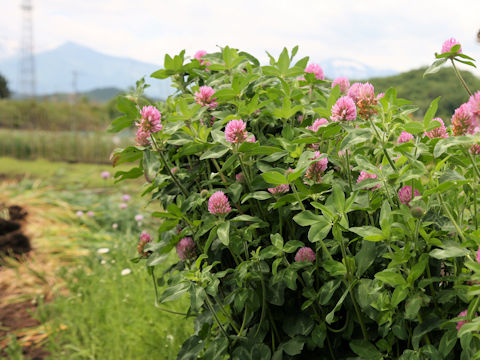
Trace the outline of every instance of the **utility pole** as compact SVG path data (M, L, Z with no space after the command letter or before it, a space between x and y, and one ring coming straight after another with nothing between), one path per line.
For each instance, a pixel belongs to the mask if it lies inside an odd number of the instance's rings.
M33 50L34 46L33 29L33 8L31 0L22 0L21 4L22 16L21 41L20 74L19 78L20 80L19 93L23 96L31 98L34 98L36 94L36 83L35 64Z

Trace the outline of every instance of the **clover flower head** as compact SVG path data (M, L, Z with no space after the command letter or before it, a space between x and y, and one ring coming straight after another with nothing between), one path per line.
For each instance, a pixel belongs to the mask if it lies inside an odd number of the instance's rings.
M238 143L242 143L247 140L248 134L246 130L246 125L244 121L240 119L241 120L232 120L226 125L225 132L225 137L228 142L238 144Z
M136 124L140 128L145 132L149 134L159 132L163 127L161 123L161 114L157 108L153 106L144 106L140 112L141 118L140 122Z
M347 96L351 98L355 103L358 101L359 95L359 90L362 85L362 83L357 82L353 84L352 84L349 89L347 93Z
M122 195L122 199L125 203L126 202L130 201L131 198L129 194L126 194Z
M219 215L223 215L228 213L232 210L231 209L227 196L222 192L224 191L217 191L209 198L208 207L209 212L212 214Z
M398 191L398 195L400 202L408 206L409 206L410 202L412 199L412 187L409 185L403 187ZM416 189L414 191L414 196L420 196L420 192Z
M435 118L432 120L437 121L441 124L440 126L435 128L430 131L424 133L424 135L432 139L433 138L447 138L448 136L447 130L442 119L440 118Z
M457 331L460 331L461 327L466 323L469 321L466 319L464 320L462 320L458 321L456 327ZM468 310L466 309L458 314L457 317L464 317L466 318L468 314Z
M316 119L311 126L308 126L307 129L312 131L317 132L319 128L323 125L324 125L328 124L328 120L324 119L326 118L322 118L320 119Z
M106 171L103 171L101 174L101 178L106 180L106 179L110 178L111 174L110 176L110 172Z
M305 68L305 72L308 73L312 73L314 74L316 79L319 80L323 80L325 79L324 75L323 70L319 65L315 63L311 63Z
M322 154L318 151L316 151L313 159L318 159L318 160L312 163L307 169L305 176L307 179L311 180L316 183L321 183L323 173L324 173L327 168L328 162L327 156L326 158L324 154Z
M244 176L242 172L239 173L235 175L236 179L236 182L240 183L244 182Z
M137 251L140 255L144 257L148 255L147 251L146 253L145 251L145 247L148 243L152 241L152 239L149 233L145 231L142 231L142 232L140 235L139 241L137 247Z
M332 106L331 113L332 113L331 120L336 122L341 121L352 121L356 119L357 115L356 105L352 99L348 96L343 96L338 99L336 103Z
M347 94L350 87L350 83L347 77L339 77L333 80L331 87L333 88L337 85L339 86L340 90L341 93L345 95Z
M316 255L314 251L309 247L301 247L297 252L295 256L295 262L314 262L316 258Z
M144 220L144 216L141 214L136 214L134 218L136 222L142 222Z
M480 155L480 144L475 144L470 147L469 152L473 155Z
M454 38L450 38L443 43L441 51L442 54L445 53L451 52L451 48L456 45L457 45L461 44ZM460 49L456 52L458 53L462 53L462 49L460 46Z
M455 110L454 114L451 119L453 135L458 136L469 134L474 134L476 126L476 122L474 118L474 115L471 109L470 99L469 102L463 104Z
M194 58L197 60L201 61L202 57L208 53L204 50L199 50L194 54Z
M367 179L377 179L377 175L375 174L368 173L364 171L361 171L359 176L357 179L357 184ZM371 191L378 189L380 186L380 184L378 184L374 186L369 188L364 188L366 189L373 190Z
M256 141L256 139L255 135L252 134L251 136L246 139L246 142L253 143L257 142Z
M196 250L195 244L192 238L190 237L184 237L177 243L176 248L177 254L179 258L183 261L191 259L195 256Z
M287 184L282 184L272 188L268 188L268 190L270 193L275 195L285 193L289 191L290 190L290 186Z
M414 138L413 135L403 130L399 137L397 141L399 143L405 143L410 141Z
M468 103L471 112L475 118L477 125L480 121L480 91L478 91L472 95L469 99Z
M213 96L215 92L213 88L209 86L201 86L198 92L195 92L194 96L196 103L202 106L207 106L211 109L215 109L218 105L218 103L214 101L218 98L214 97Z

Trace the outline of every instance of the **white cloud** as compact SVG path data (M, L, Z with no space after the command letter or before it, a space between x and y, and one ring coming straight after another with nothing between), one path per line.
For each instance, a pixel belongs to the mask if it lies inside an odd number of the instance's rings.
M36 51L48 49L67 41L73 41L112 55L127 56L154 63L161 63L164 53L176 53L185 48L190 55L199 49L215 51L217 45L229 45L250 52L265 61L265 50L277 55L283 46L292 47L298 44L300 48L300 55L310 55L316 62L326 58L341 57L359 60L373 67L403 70L429 63L433 60L433 53L440 50L443 41L452 36L461 41L465 52L480 60L480 47L474 40L479 27L480 0L457 1L454 5L448 0L432 0L393 2L370 0L355 1L343 0L302 1L278 0L211 1L201 2L190 0L164 1L152 0L86 0L82 1L64 0L34 0ZM19 48L20 31L20 20L19 1L9 1L2 5L4 15L0 21L0 57L10 54Z

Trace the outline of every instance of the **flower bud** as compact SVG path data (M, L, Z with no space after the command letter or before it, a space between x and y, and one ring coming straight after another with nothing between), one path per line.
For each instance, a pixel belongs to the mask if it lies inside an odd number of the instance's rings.
M424 212L422 208L418 206L411 208L411 212L412 216L418 219L422 218L424 214Z

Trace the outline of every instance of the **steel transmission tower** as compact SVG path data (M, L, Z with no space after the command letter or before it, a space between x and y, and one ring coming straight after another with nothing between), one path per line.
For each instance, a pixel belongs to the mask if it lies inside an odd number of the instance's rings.
M20 74L19 78L20 80L19 93L24 96L29 97L34 97L36 94L36 83L35 64L33 50L34 45L33 34L33 9L31 0L21 0L22 20L21 39L21 43Z

